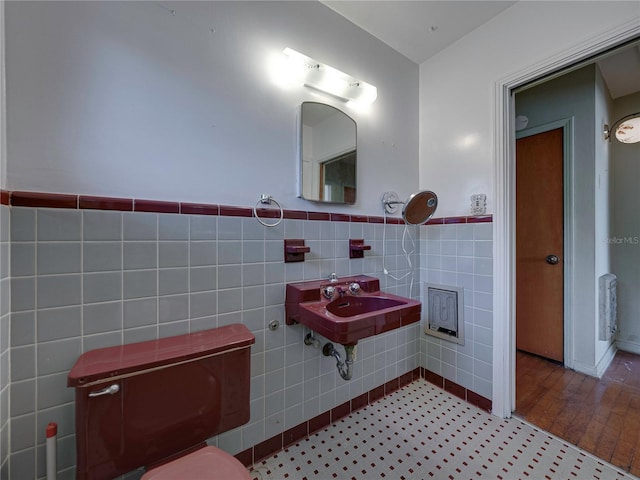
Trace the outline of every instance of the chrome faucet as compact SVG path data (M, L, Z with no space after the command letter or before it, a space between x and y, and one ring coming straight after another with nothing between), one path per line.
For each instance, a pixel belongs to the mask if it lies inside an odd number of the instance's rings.
M338 282L338 277L336 273L334 272L330 274L328 278L330 282L334 283Z

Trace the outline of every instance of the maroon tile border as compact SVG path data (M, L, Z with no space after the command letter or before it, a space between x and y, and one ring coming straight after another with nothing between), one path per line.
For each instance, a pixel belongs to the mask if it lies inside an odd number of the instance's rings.
M418 377L419 379L419 370L417 373L413 372L409 372L399 377L398 376L399 388L401 388L407 385L413 381L413 377L415 373L417 379Z
M89 209L184 214L254 217L253 209L248 207L184 202L175 202L99 196L64 194L41 192L11 191L0 190L0 204L11 206L54 208ZM290 219L384 224L385 217L381 216L352 215L342 213L316 212L297 210L282 210L283 218ZM490 223L494 220L491 214L480 216L464 216L432 218L425 225L437 225L467 223ZM281 215L278 209L258 208L257 212L260 217L271 218L277 218ZM386 223L393 225L400 225L404 224L401 217L386 217Z
M219 216L219 205L209 204L187 203L180 203L180 213L183 214L208 215L212 215Z
M349 222L351 219L350 215L346 214L336 213L331 213L330 216L330 220L332 221L336 221Z
M10 193L10 202L12 206L38 207L47 208L67 208L78 209L78 197L75 195L48 193L15 191Z
M352 402L348 401L331 409L331 416L333 422L337 419L342 418L348 415L351 411L351 403Z
M308 434L308 422L305 422L283 432L283 439L282 443L284 448L294 443L300 439L305 438Z
M313 418L307 422L308 426L308 433L311 434L331 424L331 411L327 411ZM367 395L366 393L363 395Z
M445 391L462 399L466 401L466 388L463 387L449 380L445 379L444 383L444 387Z
M259 208L257 208L256 211L257 215L261 218L280 218L281 213L279 209ZM283 214L283 218L287 218L284 215L284 211Z
M382 385L360 395L355 398L279 434L235 455L238 460L248 467L278 452L304 438L336 422L340 419L418 379L423 378L450 393L486 411L491 412L491 401L422 367L418 367L412 371L406 373Z
M85 209L112 210L121 211L133 211L134 203L133 199L117 198L86 196L79 196L78 201L78 209Z
M490 413L492 410L492 401L464 387L422 367L420 369L422 378L456 396Z
M322 212L308 212L308 220L324 221L328 221L332 218L331 217L330 213Z
M251 208L231 206L223 205L219 205L219 212L220 216L228 216L249 217L253 217L253 211Z
M447 217L442 220L444 220L444 224L450 224L467 223L467 217Z
M472 391L467 390L467 396L466 400L477 407L488 412L492 412L492 401L483 397Z
M290 210L284 210L283 214L284 218L290 219L294 219L305 220L309 217L306 211Z
M399 378L396 378L384 384L384 389L385 395L392 393L400 388L399 383Z
M422 375L423 378L429 382L441 388L444 388L444 378L441 376L435 373L425 369Z
M351 405L353 410L357 410L367 405L369 400L369 395L368 393L364 393L351 400Z
M244 465L248 467L252 465L253 463L253 455L255 446L245 450L235 455L235 459L236 458Z
M253 447L253 455L254 459L253 462L255 462L270 456L274 453L279 451L283 449L282 434L279 434L258 444Z
M165 213L180 213L180 206L179 202L156 201L154 200L140 200L136 199L134 202L134 211L142 212Z
M492 223L493 219L492 215L482 215L484 216L467 217L467 223Z
M380 399L380 398L384 397L384 385L375 388L369 391L369 398L370 402L373 402Z

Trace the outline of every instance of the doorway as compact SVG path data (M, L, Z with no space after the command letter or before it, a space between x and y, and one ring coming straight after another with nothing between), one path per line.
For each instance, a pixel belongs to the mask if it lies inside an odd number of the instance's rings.
M564 137L562 127L518 137L516 144L516 349L564 364L564 239Z
M588 39L561 59L551 58L495 81L495 115L496 149L494 175L496 202L494 220L494 251L501 253L494 257L494 291L503 292L500 296L494 297L493 386L493 413L503 417L510 417L516 406L515 370L516 366L516 279L515 256L516 252L515 229L516 212L515 205L515 151L516 147L514 135L515 103L515 90L528 83L539 82L546 75L560 76L559 69L573 70L577 64L611 49L639 39L640 27L631 26L614 32L603 42L603 36ZM565 360L572 357L573 348L579 348L580 344L573 345L573 331L568 336L565 325ZM566 246L580 245L579 241L572 239L565 244L564 257L574 264L575 250L567 251ZM574 309L580 302L574 305L565 299L565 317L575 315ZM573 279L565 277L565 291L574 291Z
M640 414L640 403L629 401L640 392L626 373L637 370L640 360L625 352L618 352L609 369L600 374L595 371L600 365L596 357L594 370L587 375L578 372L585 365L576 365L575 371L542 359L551 356L538 352L536 357L523 353L532 349L522 347L518 330L521 326L518 316L520 305L518 298L521 280L517 265L520 246L516 233L514 258L515 266L515 366L515 414L541 428L585 449L599 457L635 474L640 470L640 455L637 464L633 463L633 453L637 447L635 440ZM602 338L581 334L599 325L596 313L593 323L583 322L585 316L578 314L586 305L594 315L594 297L598 298L594 288L581 288L581 281L595 278L603 272L594 269L594 275L579 275L585 265L597 257L596 248L604 248L593 240L594 236L600 241L609 237L609 231L592 220L596 218L596 209L589 206L581 189L585 184L592 193L593 205L611 211L612 205L606 202L607 195L597 196L599 191L609 191L608 170L616 160L608 155L602 163L586 161L589 157L581 154L581 146L588 142L590 138L580 138L581 132L588 131L596 148L607 149L600 135L593 136L593 121L583 112L578 111L579 106L588 104L587 99L593 97L593 86L581 93L573 88L578 85L593 85L593 78L600 79L594 65L587 65L546 82L540 82L530 89L525 109L519 92L512 97L517 115L526 110L536 117L532 123L541 122L541 111L552 117L558 116L560 102L567 103L565 110L575 116L573 125L566 129L574 133L565 141L565 145L575 142L575 153L564 155L565 169L565 202L570 201L563 214L565 221L565 250L559 262L566 259L564 271L565 289L565 337L575 338L573 351L565 346L565 360L575 360L583 347ZM516 134L514 164L516 193L515 232L522 217L518 205L519 173L522 142L520 137L535 138L532 133L525 130ZM615 109L610 106L610 110L595 115L596 121L614 117ZM593 230L582 229L578 226L582 218L593 223ZM579 175L587 171L594 183L588 183ZM546 228L554 228L550 218L540 222ZM575 335L567 334L567 329L573 319ZM566 238L573 228L575 241ZM617 97L610 93L609 101L613 104ZM574 285L576 289L566 288L566 282ZM551 128L547 125L542 130L550 133ZM539 192L547 192L546 188L539 187ZM546 157L545 150L537 153ZM607 360L608 351L601 357ZM588 122L582 122L582 118L589 118ZM610 345L611 351L615 353L615 347ZM540 257L540 252L532 257ZM553 89L555 96L549 94Z

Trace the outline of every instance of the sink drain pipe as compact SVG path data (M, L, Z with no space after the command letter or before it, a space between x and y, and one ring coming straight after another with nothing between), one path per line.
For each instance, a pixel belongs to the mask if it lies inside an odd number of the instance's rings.
M332 343L326 343L323 348L323 356L333 356L336 360L336 367L341 377L345 380L351 380L353 373L353 365L355 358L356 345L348 346L344 345L346 356L345 360L343 361L339 352L334 347Z

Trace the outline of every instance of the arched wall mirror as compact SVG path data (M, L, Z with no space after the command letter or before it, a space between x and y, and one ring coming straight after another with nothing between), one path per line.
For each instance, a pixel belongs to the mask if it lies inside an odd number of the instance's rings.
M299 162L300 175L299 196L304 199L319 202L354 204L356 199L356 161L357 157L356 122L346 114L334 107L316 102L303 102L300 109L299 120Z

